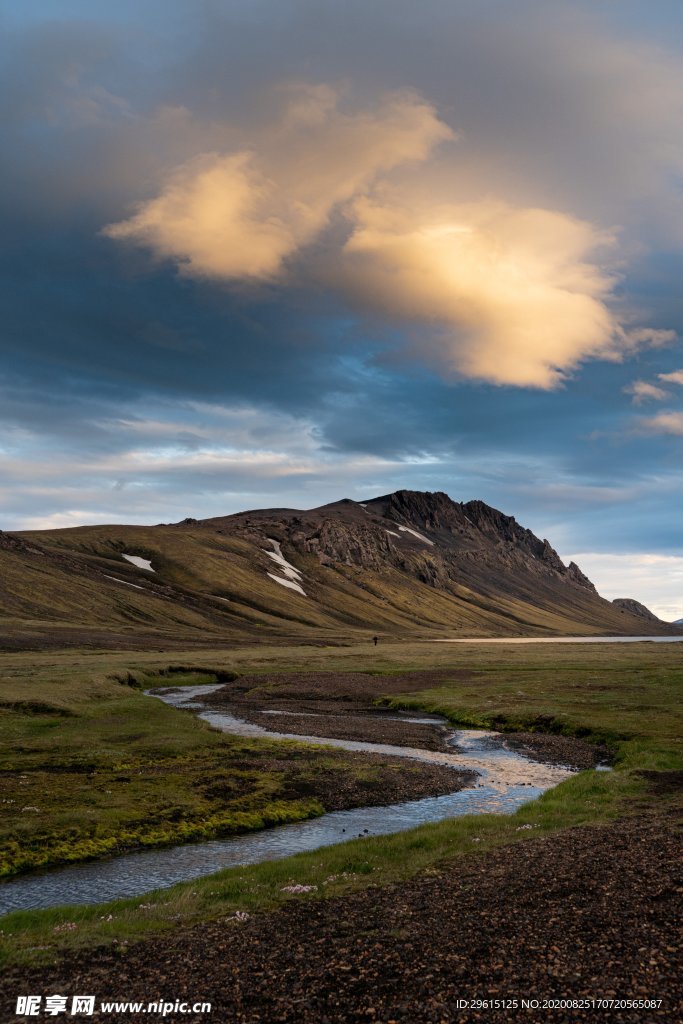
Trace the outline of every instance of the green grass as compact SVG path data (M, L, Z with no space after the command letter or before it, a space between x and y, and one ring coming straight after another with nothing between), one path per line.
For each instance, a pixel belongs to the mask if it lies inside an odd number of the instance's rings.
M29 803L49 803L52 834L64 836L64 828L95 823L101 832L131 829L130 807L142 799L149 826L172 829L174 807L183 809L175 824L208 820L207 795L196 782L222 774L226 784L240 779L232 755L255 757L259 743L220 736L192 717L143 696L138 687L151 681L192 683L218 670L246 675L274 671L367 671L368 697L398 706L442 711L454 722L512 728L541 728L609 740L616 754L613 773L580 772L513 816L474 816L422 827L410 833L355 841L283 861L229 871L141 898L94 907L62 908L9 915L2 922L2 955L9 961L50 959L62 951L103 942L130 942L163 930L277 905L288 897L281 888L290 882L317 886L307 899L406 877L420 870L438 871L442 861L464 855L479 856L492 846L525 840L571 826L606 821L625 814L667 810L671 798L654 796L642 772L680 769L682 651L674 645L493 647L405 643L380 646L244 648L225 653L209 650L165 659L159 654L82 652L4 656L0 700L0 728L6 741L0 769ZM262 814L281 805L278 773L254 771L247 790L213 808L213 814ZM387 677L399 671L436 668L444 672L437 686L386 697ZM22 815L21 849L30 849L40 829L34 811ZM309 752L305 770L316 772L329 754ZM173 665L181 669L173 679L155 674ZM266 743L266 758L283 747ZM307 748L291 743L286 756Z

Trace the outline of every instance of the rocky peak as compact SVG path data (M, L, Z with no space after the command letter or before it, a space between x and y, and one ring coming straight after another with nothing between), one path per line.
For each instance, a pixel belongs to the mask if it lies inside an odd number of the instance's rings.
M567 577L577 584L597 594L597 590L591 580L586 576L575 562L571 561L567 569Z
M479 530L483 534L492 540L512 545L563 575L567 572L565 565L547 539L541 540L530 530L519 525L515 518L507 515L479 500L466 502L462 507L467 517Z
M453 501L445 492L423 492L407 490L400 490L391 494L372 499L366 503L370 509L397 523L408 525L426 530L451 529L462 526L465 521L462 504Z

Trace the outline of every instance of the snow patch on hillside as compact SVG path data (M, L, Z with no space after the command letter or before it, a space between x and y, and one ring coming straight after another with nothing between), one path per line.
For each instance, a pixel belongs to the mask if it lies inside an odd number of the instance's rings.
M155 572L151 565L151 561L138 556L125 553L122 553L122 557L137 567L146 571Z
M135 589L139 589L144 591L146 588L131 583L108 575L107 574L103 574L106 578L116 582L130 587L134 587Z
M434 546L434 542L424 536L413 529L402 525L399 525L398 529L403 532L408 532L419 540L431 546Z
M269 572L266 574L276 582L286 587L296 591L302 595L307 596L300 584L290 579L282 579Z
M278 566L285 579L268 572L267 574L270 578L283 585L300 593L304 596L307 596L301 585L303 577L301 572L284 558L279 542L273 538L266 538L273 545L274 551L263 550Z

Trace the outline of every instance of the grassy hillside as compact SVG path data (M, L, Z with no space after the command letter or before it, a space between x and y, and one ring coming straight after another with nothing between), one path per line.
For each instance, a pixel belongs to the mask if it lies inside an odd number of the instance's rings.
M526 551L526 532L515 526L523 541L491 539L469 525L464 536L442 529L431 533L435 541L422 542L405 529L398 545L388 539L383 520L351 502L315 511L310 522L278 510L173 526L98 526L0 536L0 620L4 628L0 643L7 649L88 645L117 647L180 646L207 642L228 643L262 639L307 638L327 641L378 634L389 637L585 634L661 632L665 626L639 618L599 598L594 591L567 580ZM282 570L272 559L272 535L280 538L284 555L296 570L304 593L284 585ZM128 562L125 553L151 561L153 573ZM335 557L318 553L319 537L326 537ZM481 557L466 545L480 544Z

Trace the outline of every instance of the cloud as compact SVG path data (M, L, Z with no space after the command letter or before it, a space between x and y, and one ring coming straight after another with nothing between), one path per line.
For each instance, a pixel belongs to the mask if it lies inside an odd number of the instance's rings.
M326 85L291 84L273 91L278 115L251 127L251 145L229 153L202 153L172 171L157 196L142 203L129 219L108 225L103 232L111 238L147 246L159 257L173 259L185 274L227 282L277 279L290 259L299 253L298 283L321 283L395 322L399 317L422 327L420 343L406 346L411 355L454 375L508 385L552 389L582 362L591 358L618 360L638 347L669 341L671 332L626 327L609 306L616 278L606 256L616 240L613 233L559 210L519 206L491 196L466 203L454 201L446 182L433 193L406 177L390 184L386 175L407 163L425 163L439 143L456 137L428 102L411 90L386 94L358 109L350 109L341 89ZM336 211L346 224L347 240L334 231L307 260L305 250L329 226Z
M636 553L624 554L580 551L562 556L565 561L575 561L596 585L600 594L610 600L621 597L630 597L640 601L665 621L673 621L683 616L683 557L656 553Z
M278 123L261 129L253 146L233 153L204 153L174 170L157 197L141 204L134 216L104 229L109 237L148 245L160 256L175 259L187 274L224 280L270 278L279 273L286 258L315 239L327 225L334 209L369 184L377 175L408 161L423 160L437 143L453 137L451 129L438 119L432 106L408 90L383 96L372 108L348 112L341 106L341 91L326 85L297 85L285 90L286 102Z
M660 401L669 397L669 392L651 383L641 380L637 380L628 385L623 389L625 393L632 395L634 404L641 404L645 401L650 400ZM667 375L659 374L660 379Z
M657 332L628 332L607 305L616 278L598 262L597 253L613 245L613 237L588 223L558 211L519 207L491 198L465 204L436 204L409 202L395 190L381 195L358 199L353 208L355 227L345 249L354 269L347 271L347 284L364 300L396 317L438 326L434 339L425 343L423 334L412 346L451 373L496 383L547 389L557 386L580 362L591 357L616 360L638 344L662 340Z
M683 386L683 370L679 370L667 373L660 373L657 375L659 380L669 383L677 384Z
M683 412L666 411L651 417L640 419L640 428L647 433L661 434L665 434L677 436L683 436Z
M429 228L439 211L497 203L509 212L542 211L587 225L586 250L569 257L605 279L606 291L578 289L608 321L683 327L677 294L682 270L683 60L673 24L683 24L683 8L665 0L643 19L633 4L565 0L444 4L442 0L346 0L305 1L191 5L173 0L108 5L63 0L48 23L40 3L18 4L2 43L3 278L8 300L2 344L4 370L12 375L0 394L1 445L15 457L15 476L3 462L2 527L62 512L73 522L137 520L153 522L260 506L309 505L408 486L485 499L567 550L679 550L683 485L675 455L681 436L632 429L622 388L637 376L673 392L676 383L657 376L680 365L652 350L639 366L595 361L575 377L548 331L548 359L536 352L520 379L570 376L562 388L545 390L464 383L464 358L486 341L486 372L509 379L520 361L500 319L493 317L506 260L489 260L497 284L483 293L481 337L462 325L439 291L437 314L416 301L418 275L409 281L410 316L399 311L400 289L378 299L362 289L361 259L377 271L378 255L343 252L344 241L359 228L352 205L358 197L408 211L416 228ZM137 235L115 244L99 233L103 225L129 221L178 182L184 188L239 155L252 208L236 211L239 247L218 259L253 258L269 288L217 288L214 282L246 279L200 274L181 244L167 251ZM409 152L429 116L458 130L458 145L425 146L428 155L389 166L354 141L365 123L385 141L388 98L407 83L417 91L397 94L430 110L404 138ZM320 159L332 176L313 198L298 191L306 162ZM290 191L324 220L311 239L283 197ZM293 79L353 83L353 90L311 90L278 91L274 83ZM265 223L285 254L268 269L254 240ZM342 165L348 149L350 163L371 175L327 209L349 177ZM188 409L188 400L232 407L231 419ZM498 254L504 243L472 218L465 224ZM228 449L255 454L252 475ZM616 334L615 348L628 352L637 339L631 329L626 343ZM277 474L288 461L310 473ZM618 251L603 229L618 226ZM669 406L636 409L638 419Z

